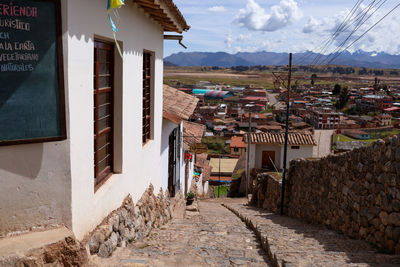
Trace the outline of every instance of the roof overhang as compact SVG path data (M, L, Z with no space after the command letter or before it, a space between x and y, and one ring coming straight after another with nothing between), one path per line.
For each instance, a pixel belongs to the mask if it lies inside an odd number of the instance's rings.
M185 19L177 7L172 0L133 0L134 4L135 3L147 13L154 20L162 26L164 31L176 32L181 33L190 29L190 27L187 23Z
M182 121L182 119L176 115L171 113L167 111L163 111L163 118L175 124L180 125L180 124Z

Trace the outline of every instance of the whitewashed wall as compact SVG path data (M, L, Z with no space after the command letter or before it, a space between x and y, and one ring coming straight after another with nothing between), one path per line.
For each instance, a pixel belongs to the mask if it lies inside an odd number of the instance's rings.
M163 191L167 190L168 188L168 179L169 173L168 175L169 157L169 137L173 130L179 126L165 119L163 119L162 126L161 148L161 171L162 185Z
M292 146L288 145L287 164L287 168L289 168L289 164L291 160L301 158L312 158L313 156L313 152L314 146L308 145L310 146L300 146L300 149L291 149L291 147ZM283 163L283 146L282 148L282 165Z
M120 173L113 176L94 194L93 162L93 40L95 36L112 40L112 35L105 9L105 0L68 0L68 6L68 40L67 55L66 59L68 66L66 70L68 77L69 110L70 124L69 131L71 159L72 193L72 228L77 237L81 238L113 210L120 206L124 198L130 194L135 202L139 199L146 188L152 183L156 191L162 186L161 175L161 149L162 101L163 53L163 32L161 27L130 1L126 1L126 5L117 11L120 18L117 22L119 30L117 37L121 44L124 56L123 62L116 66L116 103L115 107L116 115L115 120L117 131L115 139L116 145L116 165ZM154 139L142 147L142 54L144 49L155 52L155 86L153 123Z
M161 160L162 90L163 66L163 32L161 27L130 1L126 1L126 5L118 11L120 18L118 22L119 31L117 35L124 53L123 61L116 56L115 91L116 91L115 114L116 133L115 138L115 164L118 174L114 174L96 193L94 191L93 158L93 41L95 36L113 42L112 35L103 0L71 0L62 2L65 84L66 94L67 140L60 142L0 147L0 236L11 232L28 230L36 227L63 224L71 228L79 239L96 226L113 210L120 206L124 198L130 194L136 202L151 182L157 191L163 184L161 176L162 171ZM142 147L142 55L144 49L154 52L155 57L153 130L153 140Z
M71 189L70 170L69 147L69 139L61 142L56 142L7 146L0 147L0 237L10 234L23 232L37 228L41 228L56 225L64 224L68 227L72 227L71 216ZM67 43L66 26L67 17L65 8L62 9L63 17L64 47ZM62 1L63 7L66 7L66 1ZM64 57L67 55L67 49L65 49Z
M282 147L278 145L252 145L252 147L250 151L251 154L252 150L254 154L255 152L255 157L254 166L257 168L261 168L262 164L262 152L265 151L275 151L275 158L274 162L275 166L279 169L282 168L282 160L281 160L283 153ZM255 146L255 149L253 149L253 146Z

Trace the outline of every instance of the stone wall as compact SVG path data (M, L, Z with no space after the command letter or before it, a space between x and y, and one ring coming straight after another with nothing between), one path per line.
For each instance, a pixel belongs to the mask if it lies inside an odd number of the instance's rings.
M379 140L370 146L361 148L342 154L329 156L319 160L294 160L290 164L285 195L285 213L292 217L298 218L310 223L323 224L354 238L363 239L376 245L386 251L400 254L400 150L399 137L395 136L385 140ZM253 204L259 205L261 198L264 207L274 211L280 197L280 187L275 183L276 187L268 185L268 179L265 188L261 187L265 196L259 197L262 192L254 194L255 200Z
M156 197L153 192L154 188L150 185L135 206L130 196L126 198L122 206L117 210L110 214L96 230L91 235L88 242L88 246L91 254L97 254L101 257L109 257L117 246L125 247L130 242L140 240L147 236L154 227L159 227L168 222L179 207L185 207L183 194L179 191L174 198L170 200L168 190L164 194L161 189Z
M281 195L281 180L274 177L266 173L258 174L255 180L255 185L253 191L253 195L251 199L251 205L257 206L257 207L266 209L275 213L277 213L280 211Z

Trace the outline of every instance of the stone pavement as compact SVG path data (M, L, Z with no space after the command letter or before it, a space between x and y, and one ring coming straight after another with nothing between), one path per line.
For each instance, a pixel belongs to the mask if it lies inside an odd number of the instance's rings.
M264 248L273 260L273 266L388 266L400 266L400 255L379 254L377 250L364 241L351 239L346 236L330 230L323 226L313 225L307 224L295 219L270 213L265 210L250 207L242 203L224 203L225 206L240 217L250 228L254 229L259 237Z
M243 203L244 200L225 199L223 200L208 200L199 202L199 208L200 212L187 212L186 219L175 219L159 229L152 230L151 235L141 242L131 243L127 248L118 248L109 259L100 258L96 255L91 257L91 265L96 266L178 266L184 267L189 266L266 266L270 265L267 255L263 250L254 232L248 228L236 215L221 205L222 202L231 203Z

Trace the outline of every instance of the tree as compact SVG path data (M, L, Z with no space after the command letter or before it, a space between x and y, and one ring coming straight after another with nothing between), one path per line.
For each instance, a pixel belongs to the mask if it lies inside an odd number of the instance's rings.
M378 78L376 76L375 79L373 87L375 91L379 91L380 89L380 82Z
M350 96L349 97L349 92L347 87L343 87L340 93L338 102L336 103L336 107L338 110L342 110L346 105L349 100Z
M311 75L311 85L313 86L315 84L315 80L317 77L317 76L315 73Z
M334 94L332 95L339 95L341 91L341 87L340 84L335 84L334 88L332 93Z

